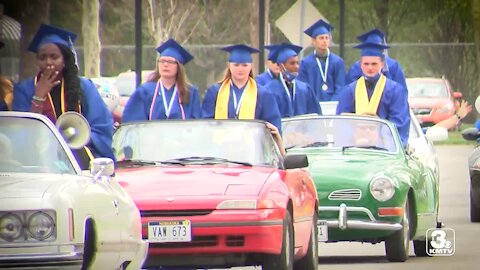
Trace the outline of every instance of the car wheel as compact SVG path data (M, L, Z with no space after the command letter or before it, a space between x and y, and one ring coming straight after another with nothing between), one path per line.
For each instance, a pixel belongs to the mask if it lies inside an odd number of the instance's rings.
M283 224L283 228L282 249L280 255L268 255L263 263L262 268L264 270L292 270L293 268L294 241L293 226L292 220L290 212L287 211Z
M417 257L430 257L432 256L427 253L427 246L428 244L428 249L432 248L431 244L430 243L430 239L427 239L423 240L414 240L413 242L414 252Z
M478 207L475 203L474 199L472 198L472 194L470 194L470 218L471 222L480 222L480 207Z
M299 260L299 261L294 263L294 270L318 270L318 245L317 224L318 214L315 212L313 216L313 220L311 228L311 233L309 241L309 246L307 252L304 257Z
M82 270L86 270L90 269L91 266L95 255L95 250L96 250L95 246L96 238L93 220L89 219L85 222L84 250L83 259L83 263L81 268Z
M385 241L385 248L387 259L392 262L403 262L407 260L409 253L410 227L409 229L409 205L408 198L404 208L404 214L402 222L402 229L397 231L392 235L388 237Z

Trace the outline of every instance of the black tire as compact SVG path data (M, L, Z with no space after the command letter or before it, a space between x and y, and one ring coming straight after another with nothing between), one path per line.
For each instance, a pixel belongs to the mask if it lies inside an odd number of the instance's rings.
M90 269L91 266L95 256L96 246L95 247L96 239L96 235L93 220L89 219L88 219L85 224L84 246L83 263L81 269L82 270L86 270Z
M402 262L406 261L409 255L410 233L410 223L409 225L410 215L408 198L404 208L404 216L402 222L402 229L397 231L385 240L385 250L387 259L392 262Z
M433 247L431 246L430 242L430 239L425 239L427 240L414 240L413 242L414 252L417 257L430 257L432 256L428 254L426 250L427 250L427 244L429 249Z
M312 218L313 218L311 233L309 241L309 246L307 252L303 258L294 263L294 270L318 270L318 234L317 230L318 230L317 226L318 214L315 212Z
M470 218L471 222L480 222L480 207L477 206L474 201L472 197L472 194L470 194Z
M290 212L287 211L283 224L282 252L278 255L267 255L262 265L262 270L293 270L294 241L294 233L292 220Z

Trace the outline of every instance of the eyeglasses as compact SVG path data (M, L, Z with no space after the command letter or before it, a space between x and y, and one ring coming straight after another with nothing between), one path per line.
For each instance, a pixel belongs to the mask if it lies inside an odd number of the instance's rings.
M164 59L160 59L159 58L158 63L162 64L173 65L179 63L175 60L168 60Z

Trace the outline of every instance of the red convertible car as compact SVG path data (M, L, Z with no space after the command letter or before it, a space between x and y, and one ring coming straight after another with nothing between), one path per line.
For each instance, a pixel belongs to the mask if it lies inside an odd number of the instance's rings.
M123 124L115 133L113 145L117 159L116 177L133 199L140 211L143 225L143 238L149 241L149 249L144 268L163 266L210 268L261 265L264 270L281 270L285 269L312 270L318 268L317 247L317 219L318 199L312 179L307 169L308 163L307 156L302 154L282 156L272 136L264 122L240 120L218 120L204 119L181 121L154 121Z

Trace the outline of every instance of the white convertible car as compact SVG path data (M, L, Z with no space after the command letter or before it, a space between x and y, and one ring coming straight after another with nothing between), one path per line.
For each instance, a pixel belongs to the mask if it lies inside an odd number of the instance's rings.
M78 119L74 117L64 123L62 135L68 133L72 136L67 144L57 127L43 115L19 112L0 112L0 268L4 268L81 269L140 269L146 256L148 243L142 240L140 214L134 203L112 176L114 171L112 159L102 158L93 160L90 171L81 171L69 147L73 143L81 148L89 138L89 127L85 128L84 124L77 125ZM80 115L80 123L85 120Z

